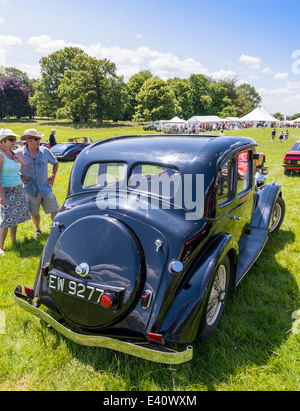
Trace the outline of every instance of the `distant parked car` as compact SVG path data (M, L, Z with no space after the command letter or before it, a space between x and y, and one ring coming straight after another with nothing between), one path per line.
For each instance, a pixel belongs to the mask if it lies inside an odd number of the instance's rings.
M285 175L289 175L293 172L298 172L299 174L300 168L300 140L295 142L291 148L287 153L284 159L283 165L284 169L284 173Z
M156 127L154 123L150 123L150 124L143 126L143 129L146 131L152 131L156 130Z
M71 173L67 197L51 228L51 232L44 249L33 288L16 287L14 295L18 305L49 324L60 333L76 343L112 349L156 362L176 364L191 360L193 354L192 341L208 339L217 326L222 315L229 289L238 285L261 253L270 235L280 228L286 210L280 184L266 184L261 178L257 181L255 161L259 159L254 139L233 136L148 135L117 137L95 143L78 157ZM185 350L177 352L168 346L172 343L188 344ZM44 311L43 306L51 310Z
M51 148L51 152L55 155L58 160L67 161L74 161L84 148L88 147L87 146L92 144L92 140L90 138L82 137L80 138L75 138L69 139L67 143L60 143Z

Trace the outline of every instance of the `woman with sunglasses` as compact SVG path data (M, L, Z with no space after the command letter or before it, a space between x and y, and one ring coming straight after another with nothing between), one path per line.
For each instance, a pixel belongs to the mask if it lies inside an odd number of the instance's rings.
M14 154L13 149L18 135L14 134L11 130L4 128L0 130L0 213L0 256L4 255L4 243L9 229L10 232L10 237L13 242L16 242L17 225L30 219L29 207L26 201L26 197L22 187L22 183L20 175L20 170L23 163L19 156Z

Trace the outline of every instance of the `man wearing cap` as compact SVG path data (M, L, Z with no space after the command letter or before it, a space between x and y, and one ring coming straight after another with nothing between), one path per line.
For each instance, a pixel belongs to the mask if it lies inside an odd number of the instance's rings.
M46 214L51 213L52 220L54 219L59 209L58 203L52 189L58 168L58 162L55 156L46 147L40 146L41 137L45 135L34 129L30 129L25 131L23 136L21 138L22 141L26 141L26 145L17 151L18 155L24 163L21 169L21 178L24 184L24 187L32 218L36 230L34 236L36 239L42 232L40 226L40 206L42 205L43 209ZM53 164L52 174L48 179L48 163Z

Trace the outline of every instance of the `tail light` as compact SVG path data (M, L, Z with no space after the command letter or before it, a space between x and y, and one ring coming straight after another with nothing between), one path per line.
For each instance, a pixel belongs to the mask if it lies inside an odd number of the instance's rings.
M34 290L30 288L26 287L24 287L25 293L28 297L33 298L34 298Z
M149 334L147 334L148 337L148 341L154 343L164 345L165 343L164 336L160 334L147 333Z
M104 308L108 309L109 308L113 305L114 301L114 296L110 294L105 294L101 296L100 302L103 307Z

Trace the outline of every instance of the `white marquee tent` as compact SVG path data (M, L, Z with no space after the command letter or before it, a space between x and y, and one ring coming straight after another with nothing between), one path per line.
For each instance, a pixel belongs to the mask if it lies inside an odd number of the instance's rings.
M187 120L188 123L218 123L224 121L220 117L216 116L194 116Z
M265 108L261 107L258 107L248 114L240 118L240 121L249 122L279 122L279 120L275 118L266 111Z
M168 121L164 121L165 126L167 124L176 125L180 125L185 123L185 120L184 119L180 119L180 118L176 116L177 117L175 117L172 119Z

